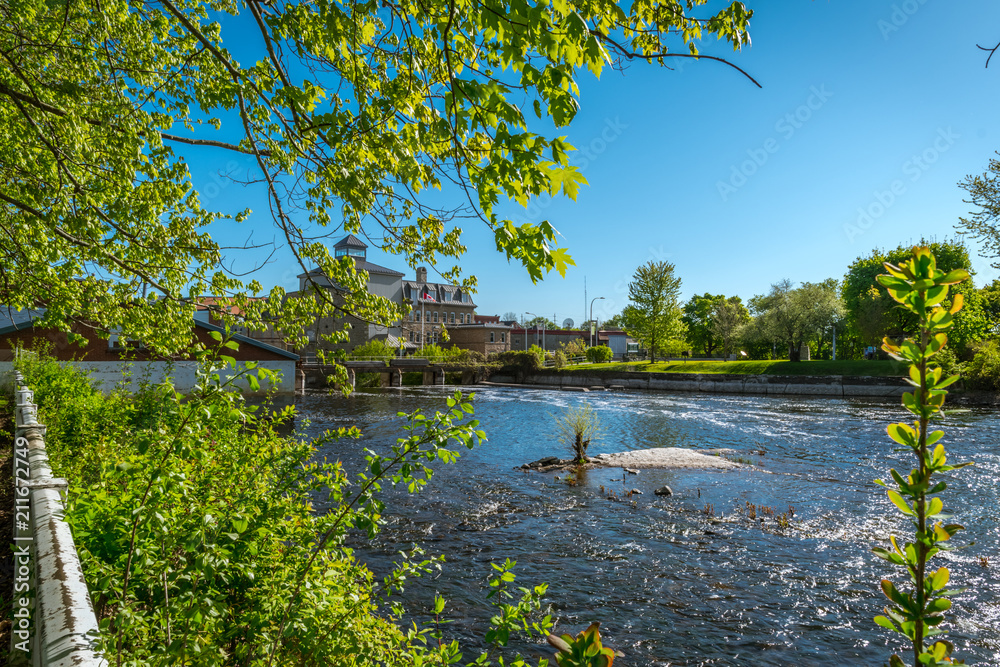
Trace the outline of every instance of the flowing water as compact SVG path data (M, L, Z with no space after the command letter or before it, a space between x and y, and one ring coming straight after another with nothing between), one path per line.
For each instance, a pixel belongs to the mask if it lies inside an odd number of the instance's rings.
M887 477L889 469L910 470L912 454L894 451L884 426L907 417L896 404L846 400L617 392L583 394L519 388L489 388L476 393L475 412L490 440L449 467L439 465L430 485L422 494L389 493L386 528L373 544L357 540L357 554L383 576L399 552L416 542L448 559L441 574L407 587L405 598L413 620L422 621L436 591L448 599L446 636L459 639L471 661L491 614L485 598L490 564L516 559L517 585L550 584L546 598L560 632L576 632L598 619L607 643L627 654L622 666L767 665L809 666L882 665L902 642L871 622L885 604L877 581L899 575L870 550L885 545L890 532L905 536L909 529L873 479ZM942 498L967 530L958 537L975 545L937 558L952 571L952 584L968 587L948 615L958 656L976 665L1000 665L1000 567L998 509L1000 489L1000 414L978 410L949 417L942 423L951 460L974 460L977 466L959 471ZM754 464L736 471L644 470L635 477L619 469L588 471L575 487L566 483L565 473L526 473L517 467L548 455L570 456L554 428L554 416L581 402L595 407L607 432L590 454L654 447L728 448ZM453 389L421 387L354 394L348 398L313 395L299 399L300 413L310 421L306 433L355 424L364 431L364 440L334 443L320 453L354 471L362 467L364 446L383 451L400 435L399 411L441 410ZM546 645L518 645L527 656L552 656ZM652 492L666 483L675 495L659 498ZM778 515L786 515L790 525L779 526ZM633 488L643 493L623 498Z

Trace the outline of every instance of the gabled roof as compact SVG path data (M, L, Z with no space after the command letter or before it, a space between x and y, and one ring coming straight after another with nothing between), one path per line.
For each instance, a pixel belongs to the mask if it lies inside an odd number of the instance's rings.
M369 262L359 257L353 257L357 269L367 271L370 275L375 274L399 277L403 277L403 273ZM296 278L302 278L308 276L324 275L319 268L315 268L306 273L299 274Z
M0 307L0 336L17 331L31 328L36 320L44 313L44 309L38 309L21 311ZM293 360L298 360L299 356L282 349L240 334L231 333L230 337L238 342L247 344L254 347L261 348ZM198 320L193 320L193 325L211 331L215 331L225 334L224 328Z
M28 329L32 327L35 321L44 315L46 309L33 309L17 310L7 306L0 306L0 335L5 335L20 330Z
M364 249L368 246L352 234L349 234L335 244L334 248L351 247Z
M244 343L254 347L266 350L296 361L299 359L299 355L287 351L247 336L230 332L229 337L242 344ZM202 328L211 331L215 331L226 335L225 329L216 325L198 320L194 320L194 326Z

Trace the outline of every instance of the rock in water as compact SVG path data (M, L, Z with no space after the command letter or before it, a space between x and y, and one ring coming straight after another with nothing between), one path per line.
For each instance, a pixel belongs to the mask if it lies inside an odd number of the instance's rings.
M660 496L669 496L673 495L672 489L668 486L665 485L655 490L655 495Z

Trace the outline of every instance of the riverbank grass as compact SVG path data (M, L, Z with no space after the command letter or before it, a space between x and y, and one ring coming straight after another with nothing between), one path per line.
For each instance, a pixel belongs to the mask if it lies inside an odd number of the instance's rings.
M653 372L754 375L809 375L820 376L831 375L885 377L898 377L906 375L906 366L899 362L891 361L839 360L835 361L823 360L794 362L779 360L726 361L720 360L702 360L682 361L671 360L652 363L647 361L633 362L615 362L603 364L581 364L566 366L566 370L581 369L599 372Z

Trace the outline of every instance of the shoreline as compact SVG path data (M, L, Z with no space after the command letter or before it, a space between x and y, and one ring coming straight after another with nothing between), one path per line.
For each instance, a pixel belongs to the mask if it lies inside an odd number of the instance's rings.
M587 370L540 370L518 379L515 375L496 373L480 385L585 392L613 390L642 390L646 391L775 396L787 397L791 396L899 400L911 387L904 377L866 376L755 375L639 372L595 372ZM1000 392L952 389L945 405L1000 408Z

